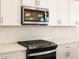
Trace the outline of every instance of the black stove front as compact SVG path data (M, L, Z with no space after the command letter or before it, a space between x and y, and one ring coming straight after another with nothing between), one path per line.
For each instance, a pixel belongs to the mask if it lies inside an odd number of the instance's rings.
M51 52L49 51L37 53L31 54L29 55L29 59L56 59L56 51L54 51L52 50Z
M27 48L26 53L26 59L56 59L56 49L57 45L53 42L51 42L43 40L32 40L30 41L22 41L18 42L19 44Z

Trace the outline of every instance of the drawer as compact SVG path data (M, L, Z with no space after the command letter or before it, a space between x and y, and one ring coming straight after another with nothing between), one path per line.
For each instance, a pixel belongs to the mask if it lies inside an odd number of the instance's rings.
M2 54L0 55L0 59L26 59L26 51L19 51L17 52L8 53Z
M78 54L77 46L78 46L76 42L76 44L72 43L74 44L67 44L59 45L57 49L57 59L77 59L77 52Z
M3 54L0 54L0 59L7 59L7 56Z
M73 44L75 43L71 44L67 44L59 45L58 48L67 49L72 49L77 47L77 44Z

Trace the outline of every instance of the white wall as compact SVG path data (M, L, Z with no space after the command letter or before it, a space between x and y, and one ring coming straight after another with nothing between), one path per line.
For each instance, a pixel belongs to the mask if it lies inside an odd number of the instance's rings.
M76 40L76 27L54 27L40 26L24 26L18 27L12 26L14 27L0 27L0 44L8 43L20 41L25 40L38 39L46 39L59 40L64 40L62 39L68 40L72 40L72 39Z

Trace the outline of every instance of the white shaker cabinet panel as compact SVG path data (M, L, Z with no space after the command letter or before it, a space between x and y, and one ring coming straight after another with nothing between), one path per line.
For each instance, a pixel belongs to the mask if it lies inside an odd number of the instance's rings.
M68 9L69 5L69 0L50 0L50 4L49 11L50 9L49 18L49 26L62 26L67 24L68 22L69 15L68 17L69 7Z
M43 8L41 7L45 8L48 8L49 2L49 0L22 0L22 5L25 6L29 6L40 7Z
M69 25L69 5L70 7L69 3L70 5L70 0L59 0L61 1L58 0L58 5L57 9L58 7L57 11L58 9L57 14L58 12L57 16L58 20L57 18L58 21L58 24L61 25Z
M58 25L57 24L57 2L58 4L57 0L50 0L49 4L50 2L49 7L49 24L47 25L52 26Z
M75 25L77 24L76 19L77 21L77 6L75 2L75 1L72 0L70 8L70 24Z
M35 6L36 5L36 1L38 0L22 0L22 5L25 6Z
M78 44L78 59L79 59L79 42Z
M26 51L18 51L20 52L15 51L17 52L6 53L8 54L4 53L6 54L1 54L0 57L0 59L26 59Z
M71 21L70 17L71 13L70 14L71 8L71 6L72 0L51 0L50 3L50 8L49 6L50 13L49 22L49 26L72 26L73 25L72 21L73 23L73 18ZM74 21L74 23L75 23L75 22Z
M26 51L22 51L20 52L16 52L9 54L4 55L7 56L7 59L26 59Z
M0 1L0 25L2 24L1 20L2 22L1 15L1 0Z
M71 19L75 20L71 23L75 22L76 23L74 24L79 26L79 1L73 0L72 3L72 10Z
M50 0L39 0L40 7L47 8L49 8L50 2Z
M72 43L74 44L70 44L62 45L58 46L57 51L57 59L77 59L77 51L78 53L77 48L77 44L76 44Z
M21 0L0 0L1 2L1 9L0 7L1 11L1 24L4 25L20 25L21 21Z

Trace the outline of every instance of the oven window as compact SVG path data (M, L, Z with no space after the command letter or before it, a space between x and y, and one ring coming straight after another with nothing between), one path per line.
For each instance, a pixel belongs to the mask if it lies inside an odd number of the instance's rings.
M47 54L36 56L29 57L29 59L56 59L56 52L52 52L54 53Z
M45 20L45 12L44 11L32 10L28 9L24 9L24 21L30 22L28 21L33 22L44 22Z

